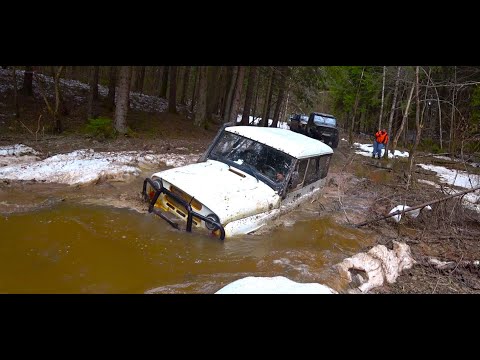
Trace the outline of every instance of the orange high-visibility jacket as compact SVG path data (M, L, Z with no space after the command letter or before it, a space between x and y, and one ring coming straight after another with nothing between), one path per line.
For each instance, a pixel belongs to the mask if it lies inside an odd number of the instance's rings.
M387 144L388 140L388 134L386 132L378 131L375 135L375 136L377 143Z

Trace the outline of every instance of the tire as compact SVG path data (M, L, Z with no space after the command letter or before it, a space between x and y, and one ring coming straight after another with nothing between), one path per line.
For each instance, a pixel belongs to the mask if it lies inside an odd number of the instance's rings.
M333 139L332 144L332 148L337 148L338 146L339 140L338 136L337 138Z

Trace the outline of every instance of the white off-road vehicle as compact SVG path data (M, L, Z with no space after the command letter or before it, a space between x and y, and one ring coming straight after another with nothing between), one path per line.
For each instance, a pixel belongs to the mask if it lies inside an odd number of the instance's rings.
M237 235L254 232L274 219L315 195L324 185L333 151L329 146L318 140L285 129L250 126L231 126L225 125L218 133L211 145L196 163L155 173L144 181L142 194L149 203L149 211L159 216L176 228L180 229L179 219L186 224L185 230L189 232L193 230L205 230L222 240Z

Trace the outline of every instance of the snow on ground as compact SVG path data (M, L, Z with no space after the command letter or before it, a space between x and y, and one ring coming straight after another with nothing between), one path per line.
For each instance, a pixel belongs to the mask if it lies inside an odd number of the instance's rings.
M437 188L441 188L440 187L437 183L427 180L422 179L418 179L418 182L433 186Z
M438 177L447 184L460 187L467 188L475 187L480 185L480 175L468 174L466 171L454 170L446 168L446 167L427 164L416 164L424 169L436 172Z
M364 156L371 157L373 152L373 142L372 144L368 144L354 143L354 146L358 148L360 150L355 151L355 153ZM395 157L408 157L409 153L405 151L403 151L395 150ZM393 158L391 151L389 151L388 156L389 158ZM383 156L385 151L383 148L381 151L381 156Z
M40 159L35 155L39 155L40 153L29 147L22 144L17 144L9 146L0 146L0 167L15 164L36 161Z
M154 96L147 95L136 92L130 92L130 108L136 110L148 112L165 112L168 106L168 100ZM72 100L78 104L87 104L88 100L89 85L76 80L66 79L60 79L60 86L64 96ZM35 73L33 79L33 87L34 97L38 99L42 99L41 87L39 85L39 80L42 84L42 87L46 89L49 97L53 99L54 79L50 76L44 75L39 73ZM12 77L13 71L10 69L0 69L0 94L13 89ZM17 88L19 89L23 86L24 70L17 70ZM105 98L108 94L108 87L100 85L98 87L99 95Z
M337 292L327 286L317 283L298 283L282 276L270 277L258 277L250 276L235 281L218 290L215 294L337 294Z
M416 164L419 166L428 170L434 171L440 179L442 181L449 185L461 187L467 189L478 186L480 186L480 175L469 174L465 171L455 170L449 169L445 167L427 164ZM463 195L463 204L470 209L480 212L480 190ZM456 190L448 187L444 187L445 192L448 194L452 194L461 192L460 190ZM439 186L433 183L433 186L438 188ZM426 180L420 182L428 183Z
M257 117L254 120L253 116L249 116L249 124L253 125L258 126L258 125L262 119L263 118ZM289 125L285 122L279 120L277 127L289 130L290 129ZM242 116L242 114L238 114L237 119L237 123L241 122ZM268 122L268 126L271 126L272 122L273 124L273 119L269 119Z
M432 157L443 160L452 161L452 158L450 157L440 155L436 155ZM480 167L480 165L479 163L469 162L466 161L465 163L473 167ZM456 158L454 158L453 161L456 162L464 162L464 160Z
M118 181L124 181L130 176L139 176L141 167L164 163L168 166L180 166L197 161L199 154L182 155L178 154L156 154L149 152L124 151L120 152L96 152L91 149L82 149L70 153L53 156L41 161L31 161L27 163L19 164L14 163L0 168L0 179L17 180L33 180L45 182L53 182L73 185L90 183L102 179L106 179Z
M32 155L39 155L39 152L38 152L32 148L22 144L14 144L16 145L6 146L0 146L0 156L13 156Z

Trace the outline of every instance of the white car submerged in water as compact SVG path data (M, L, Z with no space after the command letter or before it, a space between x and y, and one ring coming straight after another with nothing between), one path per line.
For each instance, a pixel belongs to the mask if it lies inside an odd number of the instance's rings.
M285 129L250 126L225 126L219 132L210 146L197 163L158 172L145 179L142 192L145 200L149 202L149 210L164 219L171 225L179 229L178 219L185 224L185 231L205 230L222 240L227 237L254 232L275 218L315 195L324 185L333 151L329 146L320 141Z

